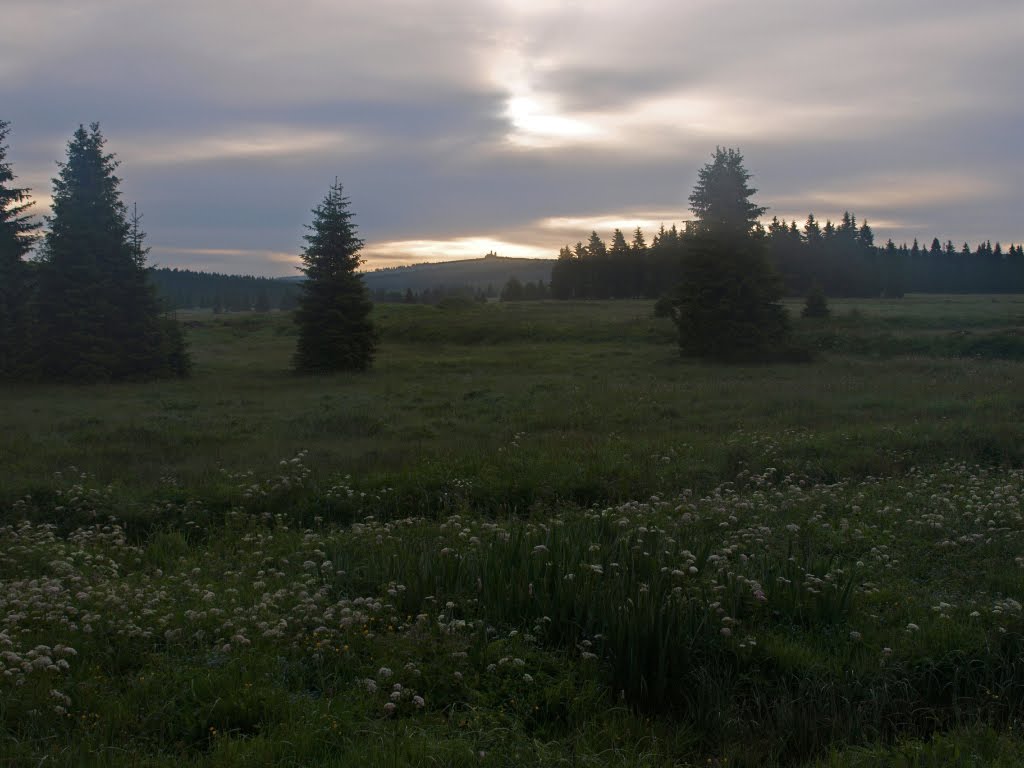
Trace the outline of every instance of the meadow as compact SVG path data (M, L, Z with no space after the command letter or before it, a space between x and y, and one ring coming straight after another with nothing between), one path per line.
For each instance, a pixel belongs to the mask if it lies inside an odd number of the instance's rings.
M829 320L794 319L797 339L818 357L807 364L724 366L680 361L669 321L653 317L651 301L377 307L381 351L371 372L302 378L288 372L295 331L285 315L180 313L196 363L191 380L82 387L4 387L0 412L0 765L438 765L707 766L1016 765L1024 761L1024 546L1024 397L1024 296L912 296L899 301L833 301Z

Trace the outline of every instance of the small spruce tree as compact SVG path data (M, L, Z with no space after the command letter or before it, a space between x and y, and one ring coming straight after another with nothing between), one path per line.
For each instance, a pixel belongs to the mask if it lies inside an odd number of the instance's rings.
M830 311L824 291L820 283L815 282L811 287L800 315L805 318L823 318L830 316Z
M28 199L28 189L8 186L16 178L9 164L5 162L7 148L4 142L9 132L9 123L0 120L0 379L23 375L28 364L29 334L29 303L30 283L28 266L23 259L31 249L37 238L34 231L39 227L26 212L32 203Z
M371 365L376 346L376 333L370 317L372 306L361 276L356 271L361 262L358 254L364 242L357 236L352 213L348 210L349 201L343 194L342 185L335 180L323 202L313 210L313 221L304 237L306 244L301 257L306 280L302 284L298 308L295 313L295 321L299 328L299 336L293 364L296 371L306 373L324 373L343 370L364 370Z

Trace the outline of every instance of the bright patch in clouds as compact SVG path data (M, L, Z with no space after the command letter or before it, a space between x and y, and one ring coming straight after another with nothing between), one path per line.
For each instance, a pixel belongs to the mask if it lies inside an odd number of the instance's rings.
M604 233L610 233L619 228L626 233L632 233L637 227L641 228L647 237L652 236L663 223L667 228L679 220L680 210L663 210L650 212L601 214L585 216L565 216L544 218L537 223L541 229L563 233L579 233L581 237L595 230L604 237Z
M189 268L226 274L287 275L296 275L300 263L299 256L295 253L261 249L215 248L196 248L155 245L150 248L150 265L174 267L185 261L189 264ZM289 269L293 265L296 269Z
M126 162L139 166L156 166L224 160L291 159L305 156L320 156L342 152L353 153L370 150L370 140L340 131L313 130L287 126L266 126L259 128L237 128L217 135L171 139L152 137L142 141L118 141L118 157Z
M920 223L890 218L876 218L869 216L863 216L858 208L849 212L856 216L858 228L866 222L875 234L876 244L880 244L879 239L879 232L883 231L887 233L908 232L914 232L921 229ZM808 212L801 212L797 210L770 210L767 216L761 219L761 224L767 229L773 216L788 225L794 221L802 232L807 219ZM813 211L816 220L820 227L824 227L827 221L831 221L835 226L841 222L844 210L822 209Z
M582 118L560 114L550 105L529 96L515 96L507 101L506 115L515 129L510 136L512 143L527 147L550 147L582 142L591 142L602 137L603 133L596 125Z
M558 101L553 97L543 100L527 97L509 98L506 114L514 128L509 138L512 143L527 148L545 149L578 146L598 146L629 152L637 156L677 152L675 142L700 137L710 143L725 141L756 141L831 140L846 136L861 136L872 130L865 113L853 105L823 102L779 106L748 95L683 93L658 95L638 102L626 110L580 113L560 112L552 106Z
M511 124L507 139L514 145L531 148L550 148L591 141L601 138L602 131L583 115L570 115L561 110L558 97L539 86L541 70L546 62L533 62L514 45L509 45L496 59L490 78L495 87L507 94L503 117Z
M803 197L807 202L872 208L925 208L936 205L961 201L982 201L996 198L1006 192L1004 185L989 178L979 178L970 174L937 172L899 175L881 174L853 181L845 186L830 190L811 190Z

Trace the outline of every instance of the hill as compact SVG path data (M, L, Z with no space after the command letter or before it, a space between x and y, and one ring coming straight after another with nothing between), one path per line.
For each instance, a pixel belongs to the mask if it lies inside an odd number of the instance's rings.
M482 258L447 262L417 264L371 271L363 274L365 284L371 293L403 292L410 290L417 293L441 287L470 287L476 290L485 290L489 287L498 292L510 278L515 277L522 283L543 281L549 283L555 259L508 258L490 255Z

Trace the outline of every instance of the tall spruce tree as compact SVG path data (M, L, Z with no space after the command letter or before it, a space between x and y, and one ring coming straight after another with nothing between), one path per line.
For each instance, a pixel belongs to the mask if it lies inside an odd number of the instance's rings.
M14 377L24 373L27 365L29 322L28 308L30 287L28 269L23 257L28 254L36 240L35 230L39 227L26 212L31 205L27 189L10 186L16 177L6 159L7 148L4 142L10 130L8 122L0 120L0 378Z
M352 213L348 210L349 201L343 194L342 185L335 180L323 202L313 210L313 221L304 237L306 245L301 256L305 277L295 320L299 328L299 336L293 364L298 373L323 373L342 370L362 370L370 367L376 347L376 333L370 317L372 306L361 276L355 272L361 262L358 253L364 243L357 235Z
M690 196L691 209L696 218L689 229L689 243L682 261L682 281L677 291L673 313L679 332L681 355L725 360L770 357L786 339L789 329L788 318L781 302L782 282L765 259L765 235L758 222L765 209L750 200L756 190L747 185L750 177L743 164L743 158L738 150L717 148L711 162L700 170L697 184Z
M120 179L114 174L119 161L104 152L105 140L95 122L87 129L81 125L68 143L66 163L59 163L59 174L53 181L53 206L42 250L36 306L38 373L45 378L73 381L92 381L186 375L190 365L180 331L174 321L162 317L157 297L144 266L145 250L141 244L143 234L129 220L119 192Z

